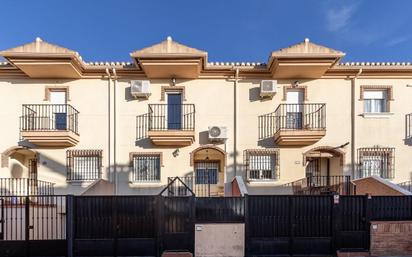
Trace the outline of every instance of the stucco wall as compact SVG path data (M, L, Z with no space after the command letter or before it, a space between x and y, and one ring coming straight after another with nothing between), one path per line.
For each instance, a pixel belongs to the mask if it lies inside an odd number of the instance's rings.
M232 80L216 79L177 80L177 85L185 87L186 103L196 104L195 144L179 148L179 156L172 156L177 147L155 147L147 138L136 142L136 116L147 112L149 103L166 103L161 101L161 86L170 86L170 80L151 80L151 88L152 94L148 100L137 100L129 97L129 80L120 80L117 84L117 133L118 193L123 194L156 194L165 186L168 176L183 176L193 171L190 161L190 152L202 145L208 144L207 135L208 125L228 126L228 139L225 144L216 145L227 152L227 161L223 176L227 194L231 192L230 183L233 179L235 158L237 165L237 174L246 177L243 156L243 151L249 149L277 147L271 138L258 140L258 116L272 112L283 102L283 86L289 86L294 80L278 80L278 92L272 99L262 100L259 96L259 85L261 78L239 80L237 94L237 152L234 154L234 103L233 94L234 84ZM68 86L70 90L70 104L80 112L79 119L80 143L71 149L103 149L103 178L110 178L108 170L108 102L107 79L57 80L23 79L3 79L0 83L0 94L7 97L5 101L1 101L0 117L3 122L1 130L3 136L0 145L1 152L12 146L16 146L19 140L19 119L22 109L22 104L36 104L47 103L44 99L45 86ZM338 146L350 141L350 80L342 79L317 79L315 80L300 80L300 85L307 87L307 103L326 103L326 136L316 143L305 147L281 147L279 151L280 177L278 181L246 183L250 194L267 194L291 192L281 185L305 177L305 163L303 163L303 153L317 146ZM356 99L359 98L360 85L393 85L394 101L391 101L391 115L386 118L365 118L361 116L364 102L356 100L356 148L377 145L395 147L395 183L411 179L412 168L412 148L404 141L405 125L404 114L412 112L407 106L412 96L412 89L405 86L412 81L404 79L359 79L356 88ZM56 183L56 193L69 193L80 194L90 183L66 184L66 149L36 149L39 154L38 179ZM132 183L129 162L129 152L163 152L163 163L160 183ZM331 175L350 174L350 144L341 150L346 153L344 165L337 160L331 160ZM0 177L10 177L10 167L16 167L13 160L8 167L1 168Z

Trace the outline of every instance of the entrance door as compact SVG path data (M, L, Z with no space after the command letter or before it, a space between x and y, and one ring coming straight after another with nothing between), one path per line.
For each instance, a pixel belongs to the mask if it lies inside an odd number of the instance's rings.
M176 94L172 93L169 93L167 99L167 119L168 129L181 129L182 127L182 95L177 93Z
M286 121L286 128L291 129L302 129L303 125L303 90L297 89L293 89L295 90L288 90L287 93L287 100Z
M52 129L61 130L66 130L67 128L67 118L66 95L66 91L50 91L50 101L52 105L52 109L53 117L50 118L54 119L52 123L53 125Z
M28 180L29 190L28 195L36 195L38 192L37 170L37 159L33 158L28 160L28 170L29 182Z
M210 162L195 162L195 179L194 192L196 196L202 197L214 195L216 193L217 189L219 169L219 162L214 161Z

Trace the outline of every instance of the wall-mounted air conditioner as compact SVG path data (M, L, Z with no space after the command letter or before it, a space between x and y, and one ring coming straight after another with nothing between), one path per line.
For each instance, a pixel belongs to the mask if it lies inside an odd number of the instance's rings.
M271 97L276 94L277 90L277 80L262 80L260 86L260 96L263 97Z
M132 80L130 83L130 92L133 97L138 98L147 98L151 95L150 90L150 81L146 80Z
M227 127L223 126L209 126L208 131L208 137L210 141L215 142L224 141L228 138L227 135Z

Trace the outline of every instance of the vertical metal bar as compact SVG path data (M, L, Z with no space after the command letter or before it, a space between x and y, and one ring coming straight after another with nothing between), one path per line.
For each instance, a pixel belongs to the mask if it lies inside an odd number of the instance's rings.
M74 239L75 241L74 234L74 207L75 209L74 200L74 196L72 195L67 195L66 198L66 231L67 251L67 257L73 257L74 255Z
M29 196L25 196L25 217L25 244L26 250L25 252L27 257L31 256L30 255L29 243L30 235L29 236L30 228L30 219L29 217L30 213L29 206L30 208L29 200Z

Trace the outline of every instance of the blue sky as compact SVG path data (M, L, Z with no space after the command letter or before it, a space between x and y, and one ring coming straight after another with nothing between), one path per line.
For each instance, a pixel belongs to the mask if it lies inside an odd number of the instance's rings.
M278 1L274 0L202 0L146 0L101 0L97 1L87 0L38 0L34 1L10 0L1 0L0 50L2 50L33 41L38 36L47 41L78 51L86 61L130 61L129 52L162 41L169 35L177 41L208 52L210 61L253 61L266 62L271 51L300 42L307 36L311 41L343 51L347 54L344 61L412 61L412 0L387 1L383 0L301 0Z

